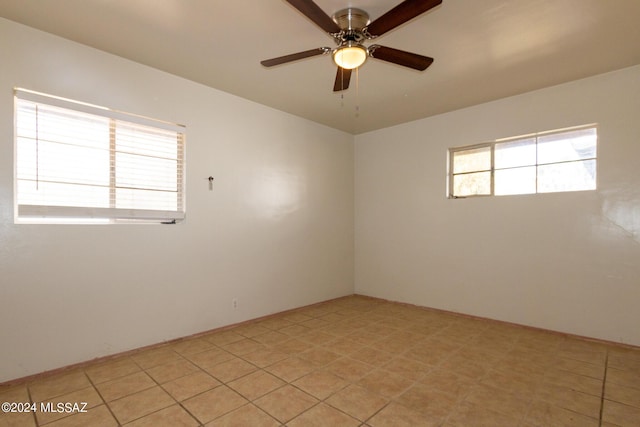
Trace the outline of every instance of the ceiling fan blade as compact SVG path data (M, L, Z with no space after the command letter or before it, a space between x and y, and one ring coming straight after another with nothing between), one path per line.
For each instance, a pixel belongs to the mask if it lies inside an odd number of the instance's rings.
M266 67L269 67L295 61L306 58L324 54L331 50L330 48L323 47L325 48L318 48L296 53L279 57L261 61L261 64Z
M406 0L404 1L375 20L366 28L371 36L379 36L416 17L436 6L442 3L442 0Z
M369 55L373 58L393 63L399 65L415 69L416 70L423 71L433 63L434 59L429 57L396 49L378 45L373 45L369 47Z
M342 91L348 89L352 72L352 69L346 69L338 67L335 81L333 91L335 92Z
M289 3L312 21L327 33L335 33L340 32L340 28L318 5L311 0L285 0Z

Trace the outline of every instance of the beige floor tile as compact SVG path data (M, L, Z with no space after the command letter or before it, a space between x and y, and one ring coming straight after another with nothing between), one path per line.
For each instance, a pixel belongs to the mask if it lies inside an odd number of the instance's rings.
M342 356L337 353L319 347L315 347L311 349L301 353L297 356L302 359L306 360L318 367L326 365L340 358Z
M521 418L525 414L531 403L532 396L528 399L513 394L507 391L482 385L479 385L471 390L469 394L465 397L465 401L473 404L477 406L482 406L512 418Z
M552 346L548 347L544 346L540 346L537 348L531 348L528 346L520 343L515 345L511 350L507 352L507 356L513 357L517 359L541 366L546 367L554 366L560 358L557 348Z
M57 375L34 383L29 386L30 395L34 402L40 402L75 391L91 387L91 384L83 371L74 371L74 372Z
M456 354L439 365L439 368L449 371L473 381L480 381L491 369L492 366L466 359L465 357Z
M263 326L257 323L250 323L233 328L231 331L248 338L250 338L266 333L270 331L270 329Z
M506 354L497 353L476 348L469 346L465 346L460 349L452 353L442 364L445 364L452 361L458 361L463 360L472 365L478 365L487 368L492 368L499 362L505 358Z
M294 382L292 384L320 400L323 400L329 396L340 390L348 385L348 382L330 372L321 370L319 371L314 371L307 375L302 377Z
M46 427L85 427L89 426L94 427L115 427L119 425L105 405L101 405L92 409L85 413L78 413L58 420L46 425Z
M612 368L608 368L607 371L606 385L615 384L635 388L640 388L640 369L636 371L630 370L624 370Z
M162 384L187 375L200 371L200 368L199 368L187 360L176 360L178 361L171 362L146 370L146 373L152 377L158 383Z
M350 382L356 382L362 378L375 368L373 366L349 357L343 357L324 367L323 369L333 373L342 378Z
M84 413L84 411L90 411L91 409L104 403L102 399L93 387L89 387L42 402L36 402L37 406L36 419L40 425L46 424L70 415L74 413ZM46 408L50 408L53 410L43 410L43 404ZM61 408L62 412L58 412Z
M85 414L38 413L34 414L0 414L0 427L43 426L180 425L244 426L309 425L358 425L362 427L442 424L448 426L519 425L525 427L579 425L598 425L603 401L602 427L636 426L640 415L640 349L601 343L497 322L475 319L354 295L226 329L143 350L77 369L50 375L18 385L0 385L0 401L88 401L89 412Z
M611 423L620 426L636 426L640 425L640 408L635 407L616 402L606 400L604 401L602 418L604 422Z
M550 403L561 408L567 409L593 418L599 418L601 403L601 397L591 395L563 387L555 386L548 386L538 390L536 394L536 399Z
M357 360L376 367L380 367L388 363L393 359L393 355L387 352L370 347L361 347L350 353L349 356L353 359Z
M27 386L23 384L19 385L13 386L8 386L0 388L0 402L29 402L29 396Z
M208 427L276 427L281 425L280 423L260 409L252 404L247 404L205 425Z
M556 360L554 367L557 369L568 371L573 373L598 379L598 380L602 380L604 376L604 363L594 364L578 360L561 357Z
M298 324L294 324L290 326L289 326L279 329L279 332L286 334L292 337L299 337L311 331L311 329L302 325Z
M131 356L132 359L143 369L149 369L159 365L182 360L182 357L171 348L167 346L163 346L155 349L146 350Z
M346 317L346 316L333 312L326 314L322 316L320 316L320 318L332 324L328 325L327 328L329 327L333 328L333 323L339 322L343 321Z
M281 316L281 319L294 323L300 323L313 319L313 317L307 315L299 312L295 312L287 314Z
M414 360L401 357L395 357L381 367L389 372L403 377L410 380L415 381L423 378L432 368L429 366Z
M547 427L551 426L558 427L597 427L599 424L599 420L565 409L559 407L543 401L536 401L531 406L524 421L525 426L538 427Z
M602 381L591 377L575 374L570 372L553 369L545 373L544 383L572 389L578 391L596 396L601 396L602 390Z
M123 424L137 419L154 412L172 405L175 403L174 399L158 386L120 399L107 403L120 423Z
M183 402L183 406L202 423L206 423L230 412L248 403L248 401L227 386L221 385L221 386L196 396Z
M242 358L259 367L263 368L267 366L271 365L281 360L285 359L289 357L286 353L278 351L264 348L244 355L243 354Z
M638 385L639 388L629 387L613 383L608 383L605 387L605 399L621 403L638 408L640 408L640 382Z
M480 382L480 384L505 391L519 396L524 399L529 399L543 383L544 376L535 374L525 375L514 372L510 373L503 371L493 370L484 378ZM549 384L554 384L557 379L553 379ZM571 382L578 382L572 379Z
M350 340L346 338L342 337L334 337L332 341L327 342L324 346L332 351L341 355L346 356L356 351L365 347L364 345L357 345Z
M396 402L412 409L428 415L435 420L444 419L448 414L456 405L457 401L454 397L431 388L423 384L417 383L397 398Z
M235 358L206 369L208 373L223 383L227 383L257 370L257 367L239 358Z
M235 358L236 356L224 350L218 348L214 348L200 353L186 355L185 357L197 366L203 369L209 368L218 364Z
M171 345L174 351L184 356L199 353L214 348L214 344L203 338L194 338L190 339L182 340Z
M361 425L360 421L330 406L323 403L320 403L295 418L286 425L289 427L343 427L347 427L351 426L356 427Z
M5 427L36 427L35 413L29 412L0 412L0 426ZM11 400L4 400L1 402L17 402L19 401ZM25 402L24 400L19 402Z
M245 376L229 383L227 385L236 391L248 400L252 401L267 394L276 389L286 384L284 381L276 377L265 371L259 370Z
M295 357L290 357L265 368L265 370L282 379L287 382L291 382L315 370L316 368L311 362Z
M589 363L597 365L604 365L606 358L606 351L603 349L582 349L572 348L566 349L560 349L559 353L560 357L572 359Z
M455 371L444 368L437 368L426 374L420 381L423 384L436 390L452 396L459 400L465 397L473 388L477 383L476 381L458 373Z
M262 320L257 323L271 330L278 330L285 327L294 325L294 323L284 319L280 316L276 316L268 319Z
M162 387L175 399L180 402L196 395L214 388L220 385L220 382L205 372L200 371L174 380L163 384Z
M317 305L300 310L300 313L316 318L320 318L332 312L331 303L322 303Z
M430 415L411 408L405 407L397 403L392 402L368 420L367 424L373 427L412 427L419 426L423 427L440 426L442 421L440 418L434 418Z
M226 330L224 331L214 332L203 336L202 338L209 342L218 346L222 346L238 341L245 339L245 337L230 330Z
M276 346L292 338L285 334L275 331L270 330L269 332L253 337L255 341L268 346Z
M130 357L126 357L102 363L87 368L86 373L94 384L97 384L115 379L121 377L129 375L133 373L141 371L141 369Z
M355 344L366 346L370 346L375 347L377 342L381 340L382 337L373 333L366 332L362 329L360 329L344 337L349 340L350 340Z
M312 348L313 348L313 344L294 338L288 340L277 345L275 348L279 351L286 353L290 355L297 355Z
M640 348L624 348L612 346L609 350L608 365L610 367L623 370L628 370L638 372L640 372Z
M377 412L388 403L388 400L361 387L356 385L350 385L328 398L326 403L363 422Z
M266 346L252 339L248 338L241 339L243 340L233 342L229 344L222 346L223 349L237 356L240 356L260 350L266 349Z
M144 372L140 371L135 373L109 381L97 384L96 387L104 399L108 402L148 389L156 386L157 384Z
M281 422L285 423L302 413L316 404L318 400L296 388L289 385L286 385L252 402L257 406Z
M328 321L320 318L312 318L312 319L301 322L300 321L300 325L304 326L311 329L314 329L326 327L331 324Z
M516 352L510 351L498 362L492 366L492 370L498 372L508 375L515 374L519 376L530 377L542 377L548 370L550 366L537 363L532 363L532 361L522 357L518 354ZM577 363L582 363L584 362L574 361ZM570 359L564 359L568 361ZM556 361L556 367L558 365Z
M415 345L419 343L424 339L421 335L404 331L400 331L392 334L392 335L385 337L376 343L376 348L397 355L403 353Z
M309 332L299 336L298 339L312 344L316 346L331 347L326 345L329 342L336 340L334 336L325 332L318 330L313 329Z
M373 334L378 337L378 341L384 337L388 337L398 332L398 329L393 327L389 326L377 322L366 326L362 328L362 332Z
M173 405L127 424L126 427L195 427L201 424L181 407L178 405Z
M382 369L378 369L363 377L357 384L371 391L388 398L396 397L405 391L415 383L413 381L403 377Z
M476 405L466 401L454 409L447 419L444 427L484 427L507 426L516 426L520 425L520 417L514 418L505 415L494 411L485 407Z
M432 343L424 342L411 348L403 354L404 357L415 360L426 365L435 366L442 363L450 356L449 352L432 347Z

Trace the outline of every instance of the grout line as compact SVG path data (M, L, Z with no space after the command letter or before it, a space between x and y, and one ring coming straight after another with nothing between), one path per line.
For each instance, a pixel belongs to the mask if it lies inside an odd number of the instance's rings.
M607 376L608 362L609 350L606 351L606 352L604 368L604 373L602 386L601 399L600 405L599 420L599 427L601 427L603 422L603 411L605 395L605 389Z
M85 376L95 391L103 402L104 405L112 416L118 425L119 427L121 424L120 422L113 412L111 408L102 394L96 386L93 381L87 373L83 369L83 372Z
M31 385L26 385L26 389L29 400L31 403L35 403L33 400L31 393L30 386ZM34 425L37 427L41 426L40 425L37 418L35 410L34 412L33 410L32 415L34 419Z

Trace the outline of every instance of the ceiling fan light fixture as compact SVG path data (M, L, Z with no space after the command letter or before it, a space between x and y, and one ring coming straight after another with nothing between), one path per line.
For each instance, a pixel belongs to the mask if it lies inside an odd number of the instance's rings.
M348 43L335 49L332 55L334 61L336 65L344 69L354 69L360 67L366 60L368 56L368 52L366 48L359 44Z

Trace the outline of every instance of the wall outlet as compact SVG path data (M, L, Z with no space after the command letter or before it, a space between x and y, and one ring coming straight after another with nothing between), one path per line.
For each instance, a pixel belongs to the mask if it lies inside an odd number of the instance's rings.
M238 307L238 300L237 298L233 298L232 301L232 305L233 309L237 309Z

